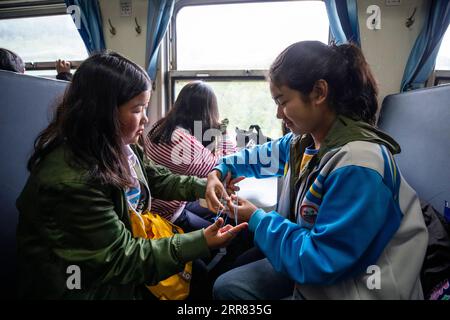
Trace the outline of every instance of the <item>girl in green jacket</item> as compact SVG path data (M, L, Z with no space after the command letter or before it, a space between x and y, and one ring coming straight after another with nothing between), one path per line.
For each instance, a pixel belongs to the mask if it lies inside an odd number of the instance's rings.
M195 177L176 175L142 157L146 145L143 133L147 120L147 107L150 98L151 82L145 71L134 63L116 53L102 53L91 56L81 64L56 111L54 119L36 140L34 152L28 163L30 176L16 203L20 213L17 233L19 276L19 294L21 298L80 299L139 299L150 294L144 285L153 285L183 270L187 262L209 255L210 250L227 245L246 224L233 227L229 225L223 227L222 219L205 229L156 240L133 237L130 210L139 214L150 208L151 197L167 200L195 200L204 195L205 182Z

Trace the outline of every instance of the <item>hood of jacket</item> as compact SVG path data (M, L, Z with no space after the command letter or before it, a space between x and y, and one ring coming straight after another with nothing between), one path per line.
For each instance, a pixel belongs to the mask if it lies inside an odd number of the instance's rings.
M318 154L317 155L317 160L321 159L329 151L343 146L353 141L366 141L381 144L387 147L393 155L401 152L400 145L391 137L382 131L367 123L362 121L356 121L342 115L338 115L336 119L322 143ZM292 147L298 151L294 152L298 156L302 155L306 147L310 146L315 142L310 134L305 134L295 139L294 138ZM297 161L301 160L301 158L297 157Z
M324 154L330 150L344 145L353 141L366 141L381 144L387 147L393 155L401 152L400 145L391 137L387 134L371 125L362 121L356 121L344 116L338 115L330 130L325 138L323 143L319 152L319 158Z

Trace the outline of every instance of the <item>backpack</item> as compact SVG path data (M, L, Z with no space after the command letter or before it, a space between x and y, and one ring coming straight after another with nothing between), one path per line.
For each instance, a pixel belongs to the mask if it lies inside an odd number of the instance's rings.
M236 140L238 148L247 148L252 147L256 145L263 144L268 141L272 140L271 138L264 135L259 125L250 125L248 130L236 128L235 130L236 134Z
M133 210L129 210L130 219L131 223L133 236L148 239L158 239L172 236L177 233L179 234L184 233L182 229L159 215L148 211L140 215ZM190 284L192 276L192 262L186 263L183 271L173 275L153 286L147 286L148 290L160 300L184 300L189 296L190 290Z
M421 282L425 299L432 300L450 300L450 225L439 212L434 209L430 204L421 202L423 216L428 230L429 238L427 249L421 272Z

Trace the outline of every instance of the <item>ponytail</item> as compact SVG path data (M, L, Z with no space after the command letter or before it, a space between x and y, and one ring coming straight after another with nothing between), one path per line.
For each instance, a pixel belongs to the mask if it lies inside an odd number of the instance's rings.
M361 120L374 125L376 121L376 115L378 108L378 88L374 77L367 62L364 57L361 50L353 44L344 44L337 46L332 44L332 48L340 54L347 63L348 73L347 79L348 83L343 86L347 89L341 91L342 95L335 103L336 112L349 115L356 120Z
M378 106L377 95L378 91L375 79L360 49L353 44L335 45L326 45L318 41L302 41L294 44L285 49L275 60L269 70L269 79L276 86L284 85L305 95L309 94L318 80L322 79L327 81L329 89L328 102L335 112L359 121L360 120L375 125Z

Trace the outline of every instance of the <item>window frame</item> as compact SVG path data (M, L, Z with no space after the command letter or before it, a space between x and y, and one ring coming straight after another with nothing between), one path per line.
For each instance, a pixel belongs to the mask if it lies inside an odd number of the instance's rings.
M450 83L450 70L434 70L431 74L427 81L425 85L425 87L430 87L442 85Z
M67 9L64 0L38 0L30 1L14 0L12 1L4 1L0 2L0 19L9 19L20 18L33 17L55 15L66 14Z
M175 82L178 80L200 80L218 81L225 80L232 81L267 80L268 69L209 70L177 70L177 45L176 22L177 16L180 10L185 7L192 6L219 5L228 4L258 3L271 2L286 2L290 0L200 0L179 0L175 5L168 32L168 38L166 42L167 54L166 59L167 63L166 67L167 73L165 84L165 95L166 97L165 112L168 112L175 100ZM330 40L330 31L328 37L328 43Z
M25 62L25 70L28 71L53 70L55 70L55 62ZM72 61L71 59L71 69L77 69L83 61L79 60Z

